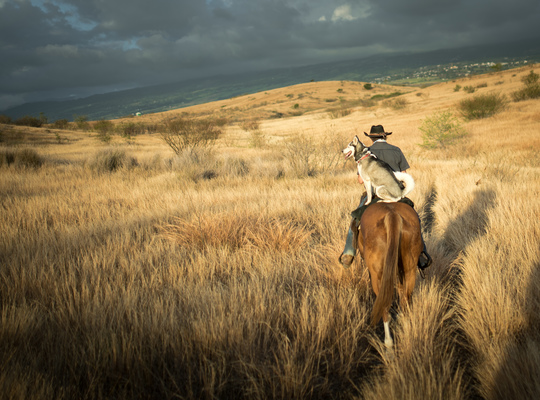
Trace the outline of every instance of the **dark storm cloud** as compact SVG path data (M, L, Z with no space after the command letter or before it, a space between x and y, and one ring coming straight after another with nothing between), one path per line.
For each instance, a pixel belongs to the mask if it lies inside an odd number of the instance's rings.
M476 0L340 0L333 2L317 0L0 0L0 108L23 102L68 95L88 95L96 92L178 80L200 76L362 57L379 52L428 50L502 41L518 40L536 36L540 17L540 2L536 0Z

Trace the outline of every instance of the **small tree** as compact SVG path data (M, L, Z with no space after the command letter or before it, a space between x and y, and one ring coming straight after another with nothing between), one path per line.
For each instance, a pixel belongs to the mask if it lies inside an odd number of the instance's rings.
M206 147L212 144L222 133L221 129L216 125L212 119L197 119L181 117L182 118L171 119L165 122L164 132L160 133L163 139L172 149L177 155L188 149L192 149L196 147Z
M60 120L56 120L51 126L52 128L57 129L68 129L69 127L69 121L66 119L58 119Z
M42 112L39 113L39 118L41 122L42 125L48 124L48 117Z
M422 133L423 142L420 146L430 149L439 148L444 148L455 143L459 139L467 135L467 133L454 115L450 111L436 113L422 121L422 124L419 128Z
M525 87L517 91L512 94L514 101L519 101L538 98L540 97L540 75L531 70L529 74L525 76L521 79Z
M78 129L85 131L89 130L90 126L88 122L88 117L84 115L79 115L81 116L74 116L74 121Z
M502 69L502 65L501 63L497 63L493 65L490 68L495 72L500 72Z

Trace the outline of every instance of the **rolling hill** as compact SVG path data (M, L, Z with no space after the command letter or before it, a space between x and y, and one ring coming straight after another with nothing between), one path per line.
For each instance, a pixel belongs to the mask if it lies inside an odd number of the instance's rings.
M248 93L254 93L314 81L346 80L364 82L417 85L425 85L465 76L488 72L496 63L500 69L506 69L532 62L540 61L540 40L532 40L523 42L480 46L412 54L400 54L380 55L359 59L292 68L288 68L238 75L217 76L208 78L140 88L97 95L74 100L30 103L11 108L2 113L15 119L26 115L38 116L41 112L52 121L63 119L73 120L75 116L86 116L91 120L118 118L140 112L144 114L169 110L212 101L226 99Z

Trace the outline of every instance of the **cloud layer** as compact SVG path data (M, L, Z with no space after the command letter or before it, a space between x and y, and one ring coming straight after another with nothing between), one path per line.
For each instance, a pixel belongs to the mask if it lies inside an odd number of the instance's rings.
M338 0L334 2L318 0L0 0L0 109L25 102L58 97L77 96L204 76L278 67L294 66L361 57L381 52L404 51L420 51L524 39L537 36L540 19L540 2L536 0L478 0L473 2L462 0Z

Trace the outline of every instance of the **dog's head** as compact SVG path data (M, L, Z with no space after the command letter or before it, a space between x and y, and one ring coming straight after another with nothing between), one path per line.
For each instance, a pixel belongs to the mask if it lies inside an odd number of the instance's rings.
M349 157L354 157L355 161L357 161L370 149L362 143L356 135L345 149L341 150L347 160Z

